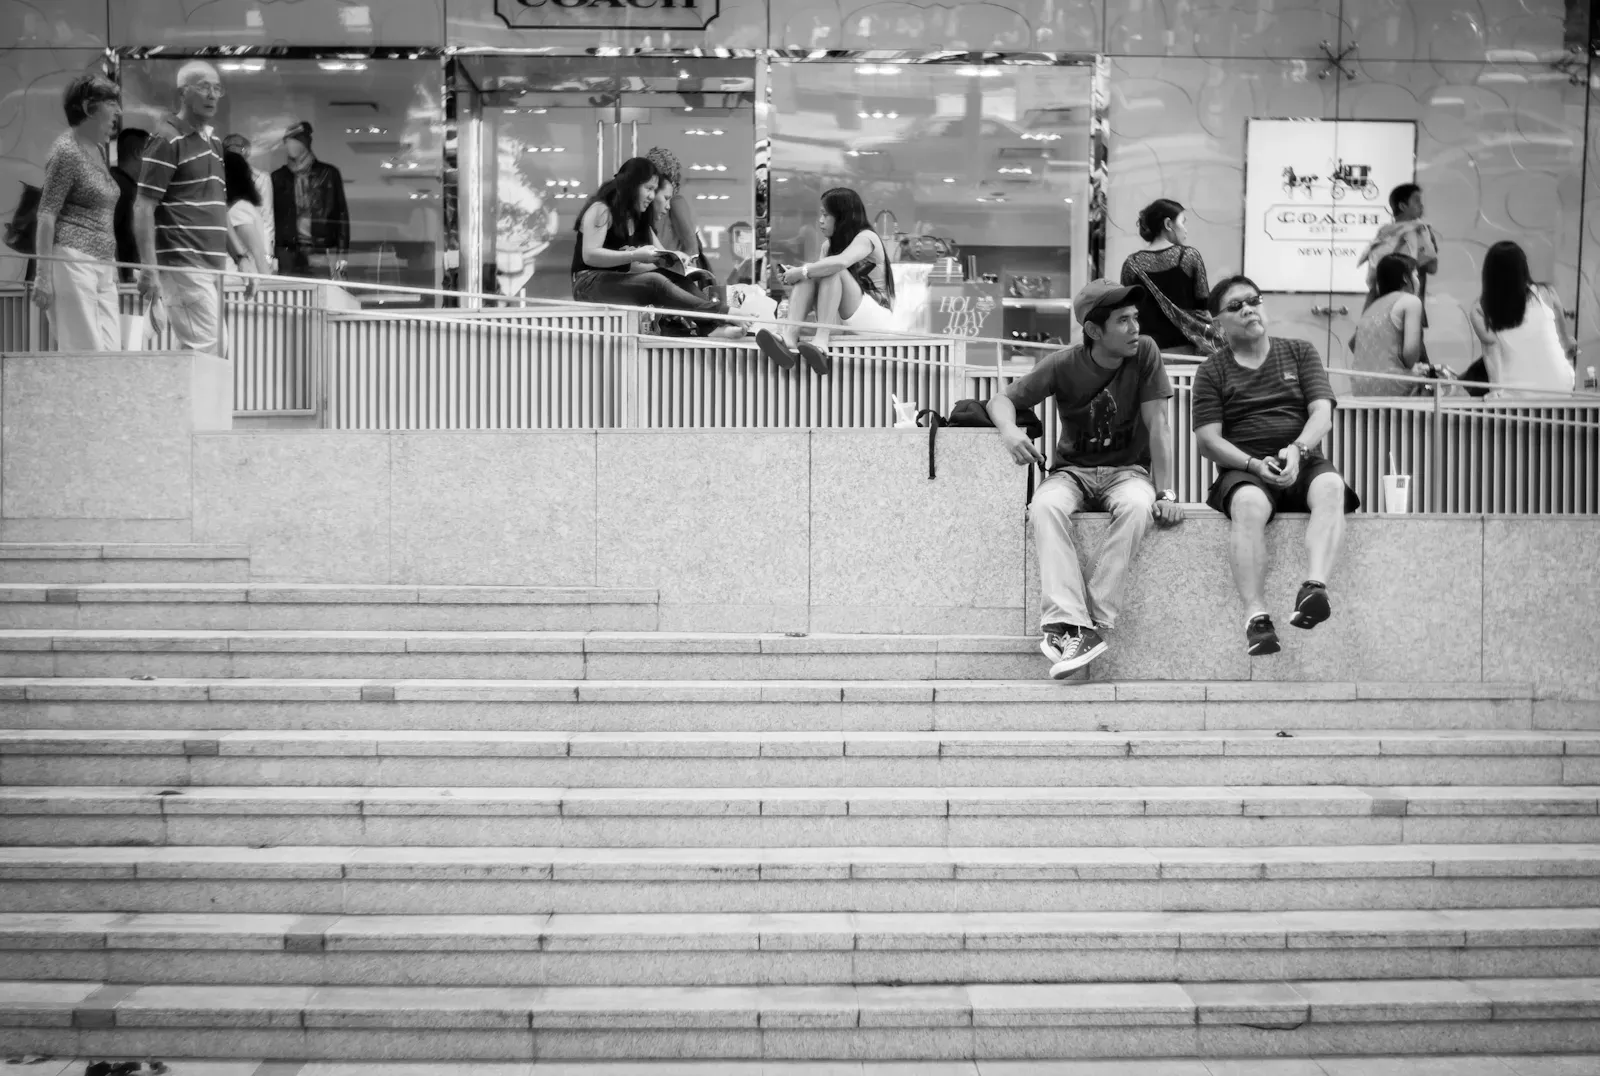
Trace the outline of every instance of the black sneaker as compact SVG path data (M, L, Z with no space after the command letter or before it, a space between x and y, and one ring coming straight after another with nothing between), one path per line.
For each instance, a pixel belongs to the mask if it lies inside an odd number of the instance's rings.
M756 343L761 352L783 369L791 369L798 363L798 357L775 334L763 328L755 334Z
M1051 669L1051 676L1055 679L1063 679L1070 673L1088 664L1107 650L1107 643L1094 628L1080 628L1076 636L1068 636L1062 649L1062 658Z
M1053 623L1045 626L1039 648L1043 654L1053 665L1063 659L1065 648L1072 640L1072 628L1064 623Z
M1331 616L1331 609L1326 587L1320 582L1306 581L1298 591L1295 604L1295 611L1291 617L1291 625L1303 629L1311 629Z
M1252 656L1263 656L1279 652L1280 644L1271 618L1264 613L1251 619L1247 627L1247 653Z

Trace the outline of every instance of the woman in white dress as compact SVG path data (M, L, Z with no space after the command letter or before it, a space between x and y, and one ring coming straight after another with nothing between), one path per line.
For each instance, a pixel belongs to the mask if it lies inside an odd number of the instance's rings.
M270 267L265 240L261 209L261 195L252 170L247 160L236 152L226 151L223 156L228 226L235 246L243 253L234 259L234 268L245 273L267 273Z
M1472 326L1485 347L1485 363L1494 389L1489 396L1500 398L1538 393L1569 392L1574 388L1577 345L1567 327L1562 305L1552 287L1532 280L1526 255L1519 245L1509 240L1494 244L1485 255L1482 271L1482 292L1471 313Z

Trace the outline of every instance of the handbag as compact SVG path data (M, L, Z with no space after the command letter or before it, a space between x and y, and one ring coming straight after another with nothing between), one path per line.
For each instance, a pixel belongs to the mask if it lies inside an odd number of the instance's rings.
M42 193L41 187L23 183L23 192L11 219L5 228L4 243L13 250L25 254L35 253L37 215Z
M137 313L124 313L120 315L120 346L122 351L142 351L148 349L149 340L153 333L149 305L143 303Z
M897 231L884 246L890 262L933 263L945 258L960 260L960 245L951 239L925 234L914 235Z

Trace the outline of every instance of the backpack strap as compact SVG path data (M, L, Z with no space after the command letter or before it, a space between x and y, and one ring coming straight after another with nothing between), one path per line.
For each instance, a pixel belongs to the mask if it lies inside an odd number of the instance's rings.
M937 430L940 426L946 424L935 409L922 409L917 413L916 420L920 425L926 415L929 432L928 445L928 478L933 481L936 477L935 452Z

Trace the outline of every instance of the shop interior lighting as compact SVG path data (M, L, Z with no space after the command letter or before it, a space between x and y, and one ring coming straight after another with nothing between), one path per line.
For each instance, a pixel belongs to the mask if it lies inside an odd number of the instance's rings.
M862 111L858 111L857 116L862 119L898 119L898 113L894 111L876 111L870 112Z
M947 184L954 184L957 180L953 177L947 177L949 176L943 178L943 182Z
M710 201L730 200L730 195L724 194L719 195L713 194L697 194L695 200Z
M999 174L1006 175L1033 175L1033 169L1026 167L1002 167L997 170Z
M690 171L705 172L723 172L727 171L727 166L721 163L715 164L705 164L697 163L690 166Z
M230 73L253 73L262 71L265 66L265 61L261 59L248 59L242 60L221 61L218 65L219 72Z
M386 135L389 133L388 129L374 126L359 127L350 127L345 129L345 134L350 135Z
M548 187L559 187L563 188L570 187L577 187L581 185L580 181L575 179L547 179L545 185Z
M1000 77L1003 73L998 66L962 66L958 73L966 77L989 78Z
M367 63L356 60L323 60L318 63L319 69L329 72L362 72L367 70Z
M1020 137L1025 140L1044 141L1057 141L1062 137L1059 133L1045 132L1024 132Z
M894 76L900 74L900 65L888 64L875 65L871 64L863 64L855 67L855 73L867 76Z
M725 132L721 129L710 129L692 128L686 130L684 133L689 136L722 136Z
M559 153L564 152L564 147L556 146L529 146L524 148L524 152L529 154L540 153Z

